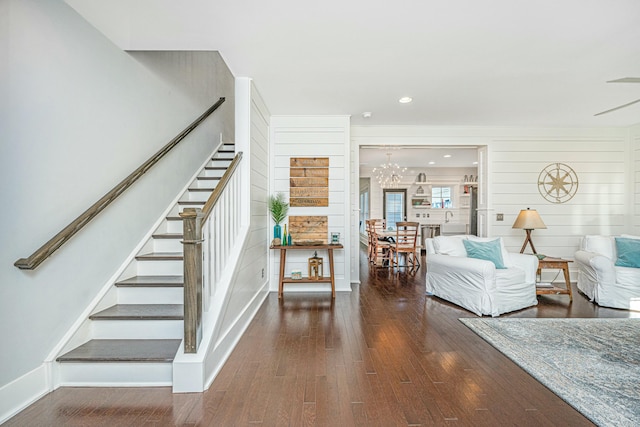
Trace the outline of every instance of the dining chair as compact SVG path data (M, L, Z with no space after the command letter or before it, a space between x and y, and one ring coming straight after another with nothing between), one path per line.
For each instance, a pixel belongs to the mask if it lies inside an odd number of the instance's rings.
M390 245L390 258L394 267L410 267L413 269L420 266L418 248L417 244L419 223L417 222L404 221L404 222L396 222L396 234L395 243ZM399 264L400 255L404 255L404 265Z
M378 267L386 267L390 265L390 256L391 252L390 250L391 244L387 240L383 240L384 236L381 234L385 231L386 225L386 220L382 219L371 219L370 227L371 231L371 238L370 242L371 250L371 263Z

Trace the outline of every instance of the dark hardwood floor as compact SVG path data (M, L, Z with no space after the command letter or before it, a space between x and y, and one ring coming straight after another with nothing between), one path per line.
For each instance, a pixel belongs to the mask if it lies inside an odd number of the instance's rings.
M234 425L403 426L453 425L458 426L592 426L588 420L463 325L458 319L475 315L437 298L424 295L425 262L415 275L370 269L361 252L361 284L351 293L339 293L334 303L328 294L298 294L285 292L283 301L278 301L277 292L270 295L209 390L203 393L173 395L170 388L61 388L47 395L7 422L6 426L230 426ZM502 316L507 317L630 317L627 311L601 308L590 303L574 288L574 301L569 305L568 296L540 296L538 306Z

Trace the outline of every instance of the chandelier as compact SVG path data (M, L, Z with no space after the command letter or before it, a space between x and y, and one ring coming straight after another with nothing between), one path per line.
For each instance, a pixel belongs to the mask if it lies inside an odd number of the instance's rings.
M383 164L379 167L373 169L373 173L379 184L381 188L397 188L402 178L402 174L408 169L406 168L401 168L395 163L391 163L391 153L387 153L388 160L386 164Z

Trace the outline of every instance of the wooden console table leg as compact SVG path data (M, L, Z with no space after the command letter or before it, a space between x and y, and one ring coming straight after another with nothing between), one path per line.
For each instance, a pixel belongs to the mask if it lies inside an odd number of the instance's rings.
M328 251L329 263L330 270L331 286L332 298L336 299L335 298L335 279L334 272L333 253L333 249L329 247Z
M572 291L569 272L568 263L564 263L564 265L562 269L564 274L565 281L568 293L570 298L570 302L572 302Z
M285 271L286 253L286 249L282 248L281 248L280 252L279 285L278 297L280 300L283 296L283 284Z

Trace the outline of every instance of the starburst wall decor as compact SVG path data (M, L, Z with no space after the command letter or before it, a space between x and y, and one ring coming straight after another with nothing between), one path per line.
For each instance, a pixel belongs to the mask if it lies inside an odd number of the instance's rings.
M578 189L579 181L576 173L572 168L565 164L561 163L552 163L545 167L541 172L538 178L538 188L541 195L548 201L554 203L565 203L574 197Z

